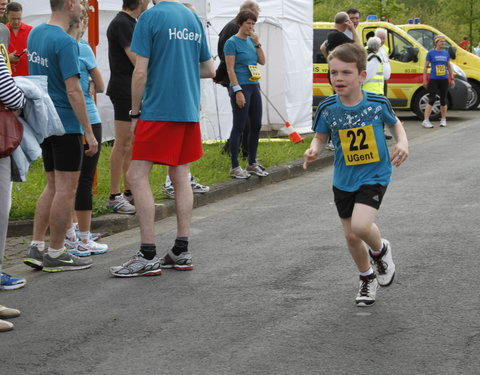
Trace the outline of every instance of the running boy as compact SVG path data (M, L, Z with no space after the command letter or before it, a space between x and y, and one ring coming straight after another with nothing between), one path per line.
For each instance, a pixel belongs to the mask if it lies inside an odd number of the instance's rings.
M343 227L348 249L360 273L360 282L356 302L357 306L369 306L375 302L376 289L380 286L388 286L392 283L395 273L395 266L392 259L392 249L389 242L381 237L380 231L374 221L392 174L392 164L398 167L408 158L408 143L405 130L393 111L386 97L361 90L362 84L366 77L366 54L365 49L355 44L344 44L334 49L328 57L330 76L333 87L337 94L328 98L320 104L317 110L313 127L316 134L304 155L304 168L318 157L330 134L335 146L335 154L333 184L334 199ZM390 158L383 130L384 123L390 126L397 143Z

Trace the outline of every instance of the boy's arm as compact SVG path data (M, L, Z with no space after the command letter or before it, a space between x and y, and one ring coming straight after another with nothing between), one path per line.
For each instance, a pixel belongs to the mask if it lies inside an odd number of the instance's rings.
M390 129L397 142L391 154L390 160L393 164L396 167L400 166L408 157L409 153L408 148L408 141L406 133L402 123L397 116L397 121Z
M311 143L310 148L305 151L304 156L304 162L303 167L306 171L308 164L316 160L323 150L328 140L328 134L322 133L316 133Z

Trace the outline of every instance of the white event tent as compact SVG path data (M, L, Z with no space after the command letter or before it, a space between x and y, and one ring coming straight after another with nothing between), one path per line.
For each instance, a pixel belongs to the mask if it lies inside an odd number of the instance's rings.
M255 28L265 51L267 63L261 70L262 74L261 88L272 104L263 98L263 129L268 130L282 129L285 120L290 122L297 132L303 133L311 130L312 96L312 55L313 33L312 29L313 11L313 0L258 0L262 12ZM224 87L214 84L212 80L206 78L202 83L202 103L201 120L202 132L204 140L227 139L231 128L231 109L227 91ZM186 0L194 5L205 26L206 34L212 55L216 58L218 34L226 23L233 19L237 13L242 0ZM108 60L108 47L106 37L106 30L111 20L122 7L122 0L99 0L99 44L97 48L97 61L107 84L110 74ZM50 13L50 0L20 1L24 7L23 22L35 26L48 20ZM113 110L109 98L104 94L96 96L104 128L104 139L113 139Z

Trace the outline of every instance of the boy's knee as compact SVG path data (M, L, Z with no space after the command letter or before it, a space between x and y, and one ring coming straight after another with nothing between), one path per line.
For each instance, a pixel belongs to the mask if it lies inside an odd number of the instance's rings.
M362 241L353 231L348 233L347 234L346 232L345 237L347 244L354 246L355 245L359 242Z
M370 233L371 227L371 226L364 223L352 223L351 229L354 235L359 238L361 239L366 237Z

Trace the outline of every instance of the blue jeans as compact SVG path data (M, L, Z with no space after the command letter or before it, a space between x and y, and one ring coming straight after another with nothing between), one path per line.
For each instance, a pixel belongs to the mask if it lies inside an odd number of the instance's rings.
M246 100L246 104L243 108L239 108L236 103L236 95L231 88L229 90L232 108L233 118L233 124L229 140L230 149L230 153L232 168L239 167L238 157L240 145L240 139L247 122L247 117L250 121L250 130L247 143L248 147L248 160L249 164L255 164L256 160L259 136L261 127L262 111L262 102L260 88L259 84L243 84L242 90Z

